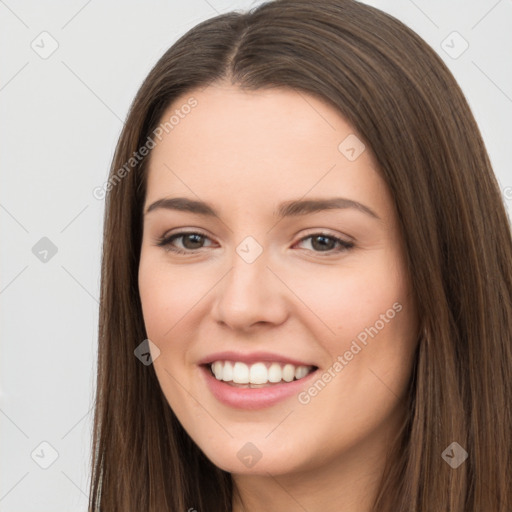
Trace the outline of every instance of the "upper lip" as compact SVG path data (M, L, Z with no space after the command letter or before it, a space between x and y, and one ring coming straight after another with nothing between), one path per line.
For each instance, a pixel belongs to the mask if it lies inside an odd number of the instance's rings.
M283 355L267 352L260 351L258 352L245 353L230 351L225 351L223 352L213 353L201 359L198 363L200 365L210 364L216 361L239 361L248 364L252 364L258 362L279 362L296 366L317 366L311 363L297 360L298 359L293 359Z

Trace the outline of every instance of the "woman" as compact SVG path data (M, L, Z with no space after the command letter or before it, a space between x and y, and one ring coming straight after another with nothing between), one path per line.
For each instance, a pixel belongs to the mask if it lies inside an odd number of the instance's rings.
M508 220L483 142L465 99L446 66L421 39L397 20L371 7L348 0L276 0L247 13L228 13L199 24L170 48L151 71L134 100L113 161L106 204L91 510L253 511L280 510L505 512L511 510L512 368L512 242Z

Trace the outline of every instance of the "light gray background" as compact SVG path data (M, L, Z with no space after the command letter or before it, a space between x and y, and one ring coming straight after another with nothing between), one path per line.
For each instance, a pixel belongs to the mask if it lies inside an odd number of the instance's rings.
M195 0L134 2L62 1L47 2L0 0L0 31L1 63L0 84L1 154L0 224L2 235L0 297L0 316L2 331L0 369L0 510L4 512L85 511L87 507L92 400L95 374L101 238L104 202L93 197L92 190L105 182L115 145L131 100L153 64L178 37L200 21L226 11L250 7L262 1ZM445 60L466 94L482 132L510 212L512 208L511 134L512 108L512 0L415 0L374 0L369 3L396 16L422 36ZM35 244L46 236L58 250L47 254ZM460 55L466 40L469 47ZM57 43L55 53L47 55Z

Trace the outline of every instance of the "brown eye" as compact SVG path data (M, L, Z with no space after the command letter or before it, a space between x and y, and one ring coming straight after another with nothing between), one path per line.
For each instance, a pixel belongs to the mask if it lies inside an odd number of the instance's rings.
M180 232L182 233L177 233L170 236L158 239L157 245L165 248L165 250L180 254L184 254L195 251L202 248L205 240L210 240L206 236L196 232ZM174 244L175 241L181 239L181 247L176 247Z
M196 233L191 233L184 235L179 235L180 238L182 238L182 243L185 248L192 250L200 248L201 244L202 244L205 237Z
M354 244L337 237L320 233L318 233L302 238L300 242L303 242L307 240L311 240L311 246L314 252L318 252L329 253L333 252L336 253L343 252L353 248Z

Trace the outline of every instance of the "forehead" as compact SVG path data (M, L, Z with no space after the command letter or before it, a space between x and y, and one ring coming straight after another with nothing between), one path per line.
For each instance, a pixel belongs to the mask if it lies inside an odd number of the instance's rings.
M262 200L266 203L311 195L351 194L356 196L371 194L380 189L380 201L385 200L384 187L370 152L357 137L353 129L333 106L311 95L289 89L271 89L248 91L230 85L216 84L201 90L190 91L175 100L162 117L161 126L168 122L167 129L152 151L148 169L147 203L168 195L194 195L213 202L229 199L232 204L241 206L248 201ZM357 158L346 152L347 144L355 149Z
M164 133L165 143L157 145L153 152L155 160L163 152L181 147L188 150L199 147L205 151L196 155L196 160L223 157L231 162L240 160L244 167L250 166L251 157L257 156L261 160L266 154L273 158L287 154L292 161L300 148L305 148L300 153L301 158L308 153L312 158L314 152L306 150L316 148L327 158L337 156L337 140L354 131L334 108L319 99L302 92L280 88L249 91L231 85L210 85L205 90L195 90L176 99L162 117L162 123L173 118L172 127L168 126L168 133ZM185 108L192 98L197 105L192 108Z

